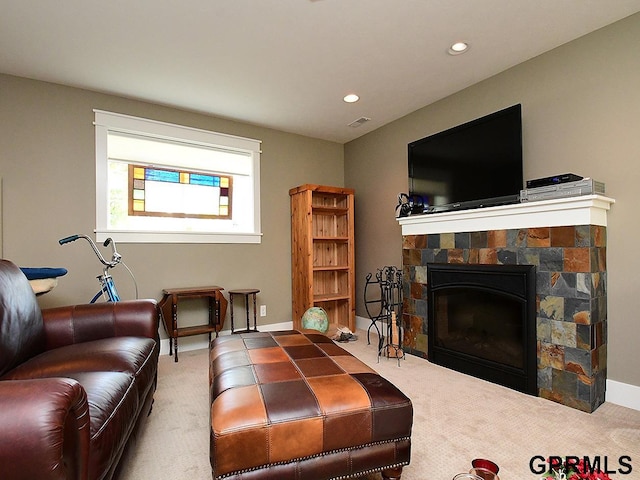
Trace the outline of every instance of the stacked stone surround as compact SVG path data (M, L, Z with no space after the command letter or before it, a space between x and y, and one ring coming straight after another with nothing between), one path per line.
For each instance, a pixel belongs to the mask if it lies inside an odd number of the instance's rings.
M593 412L605 400L607 344L606 263L606 227L597 225L581 225L507 229L453 233L403 235L403 274L404 302L403 309L404 343L407 352L427 358L427 263L459 263L502 265L531 264L536 266L536 305L538 388L539 396L588 412Z

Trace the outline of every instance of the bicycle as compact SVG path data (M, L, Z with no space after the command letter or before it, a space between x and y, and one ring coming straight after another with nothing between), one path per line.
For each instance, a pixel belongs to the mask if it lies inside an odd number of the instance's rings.
M59 240L59 244L62 245L73 242L81 238L86 240L91 246L94 252L100 261L104 266L102 275L96 277L102 287L89 302L94 303L102 296L106 302L117 302L121 300L116 287L115 282L108 270L116 267L117 265L122 264L129 273L133 280L135 288L135 298L138 299L138 289L135 277L127 265L123 262L122 257L117 250L115 241L108 237L103 243L104 248L111 245L112 249L111 261L107 261L101 253L93 240L89 236L82 234L75 234Z

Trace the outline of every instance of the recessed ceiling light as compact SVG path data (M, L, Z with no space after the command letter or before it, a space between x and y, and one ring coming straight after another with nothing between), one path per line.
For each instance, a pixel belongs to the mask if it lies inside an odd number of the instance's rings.
M451 55L458 55L463 53L467 51L469 47L468 43L462 42L456 42L449 47L448 52Z
M342 99L346 102L349 103L353 103L358 101L359 100L359 96L355 94L348 94Z

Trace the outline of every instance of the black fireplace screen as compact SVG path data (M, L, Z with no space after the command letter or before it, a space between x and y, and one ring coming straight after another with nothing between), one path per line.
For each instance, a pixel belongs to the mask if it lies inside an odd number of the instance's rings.
M435 294L436 328L436 344L458 352L523 369L524 363L522 304L517 300L503 295L466 288L458 289L442 289Z
M535 267L531 265L479 265L457 264L428 264L428 357L432 362L531 394L536 394L535 278Z

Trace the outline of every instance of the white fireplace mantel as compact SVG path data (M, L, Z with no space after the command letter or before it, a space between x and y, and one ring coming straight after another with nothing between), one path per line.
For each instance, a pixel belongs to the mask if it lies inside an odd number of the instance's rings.
M482 208L468 210L408 216L397 219L402 228L402 235L412 235L482 231L508 229L582 225L592 225L607 226L607 212L616 200L600 195L585 195L579 196Z

